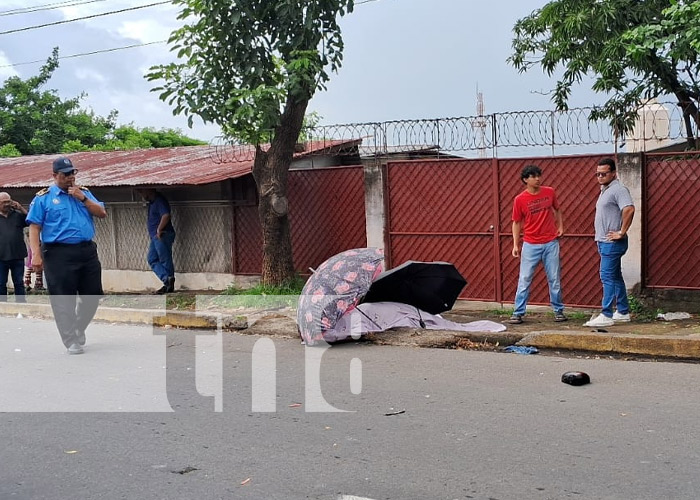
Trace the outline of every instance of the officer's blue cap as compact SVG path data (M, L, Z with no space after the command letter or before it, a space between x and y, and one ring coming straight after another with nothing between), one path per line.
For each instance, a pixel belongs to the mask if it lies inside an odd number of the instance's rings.
M58 172L65 173L71 172L75 169L70 159L63 157L59 157L53 161L53 173L60 173Z

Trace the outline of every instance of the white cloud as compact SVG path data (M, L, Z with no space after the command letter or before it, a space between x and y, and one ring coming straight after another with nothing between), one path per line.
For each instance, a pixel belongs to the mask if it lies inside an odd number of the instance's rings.
M12 62L8 59L4 52L0 51L0 80L4 80L7 78L18 75L17 71L13 67L9 66Z
M107 78L102 74L96 71L84 68L79 68L75 73L76 79L86 82L92 82L96 83L103 84L107 81Z
M137 21L130 21L122 23L117 29L117 33L122 37L137 40L143 43L149 43L168 39L174 28L154 20L148 20L144 19Z
M154 2L145 2L141 0L124 0L120 1L110 0L111 1L92 3L58 9L64 19L90 18L75 22L103 30L111 34L146 42L154 41L148 31L152 29L156 36L163 35L160 39L167 38L167 34L179 23L176 19L178 10L170 4L166 4L145 8L137 8ZM107 15L100 14L114 13Z

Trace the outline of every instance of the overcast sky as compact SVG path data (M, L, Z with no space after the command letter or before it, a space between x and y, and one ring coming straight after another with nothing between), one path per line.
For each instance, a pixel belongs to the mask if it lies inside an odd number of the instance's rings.
M549 97L541 94L553 87L554 82L545 77L538 68L523 76L506 63L511 47L513 25L517 20L545 4L545 0L372 0L356 6L355 12L341 21L345 43L343 67L332 78L327 91L316 94L309 109L322 115L322 124L380 121L399 119L475 116L477 86L483 93L486 113L526 110L553 109ZM138 127L179 128L187 135L208 141L219 133L217 126L199 124L188 130L185 117L173 116L168 106L149 90L154 85L142 78L150 66L173 61L165 43L62 60L49 85L66 99L84 92L89 95L82 103L104 117L112 109L119 110L119 124L132 123ZM167 4L90 19L0 35L0 81L15 74L24 79L39 72L40 64L21 65L26 62L47 60L53 47L59 46L60 57L164 40L176 25L177 9ZM88 16L150 4L157 0L79 0L3 0L0 4L0 32ZM572 95L571 106L590 106L595 98L587 88L581 88ZM14 9L71 3L79 5L8 16Z

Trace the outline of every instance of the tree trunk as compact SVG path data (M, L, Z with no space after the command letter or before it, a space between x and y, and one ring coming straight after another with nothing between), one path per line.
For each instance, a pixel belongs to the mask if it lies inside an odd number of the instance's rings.
M288 171L293 158L294 150L303 122L309 99L295 100L288 98L282 115L280 124L276 129L268 151L257 148L253 169L253 175L257 185L259 202L259 217L262 230L263 248L261 278L264 285L278 286L292 279L294 275L290 226L288 214L287 187Z
M683 119L686 131L686 140L689 149L693 150L697 149L697 143L698 139L693 130L692 123L695 123L696 130L700 129L699 115L697 107L686 92L676 92L676 96L679 100L678 104L683 113Z

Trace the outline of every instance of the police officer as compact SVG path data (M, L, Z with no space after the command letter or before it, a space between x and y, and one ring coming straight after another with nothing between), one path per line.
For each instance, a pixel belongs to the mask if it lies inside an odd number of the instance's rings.
M30 246L33 254L32 265L37 272L44 270L54 318L63 342L70 354L82 354L85 341L85 330L93 318L102 295L101 266L93 239L95 232L93 217L106 218L105 206L86 188L74 185L77 171L69 158L61 157L53 161L53 175L55 183L49 187L38 192L32 202L26 219L29 224Z

